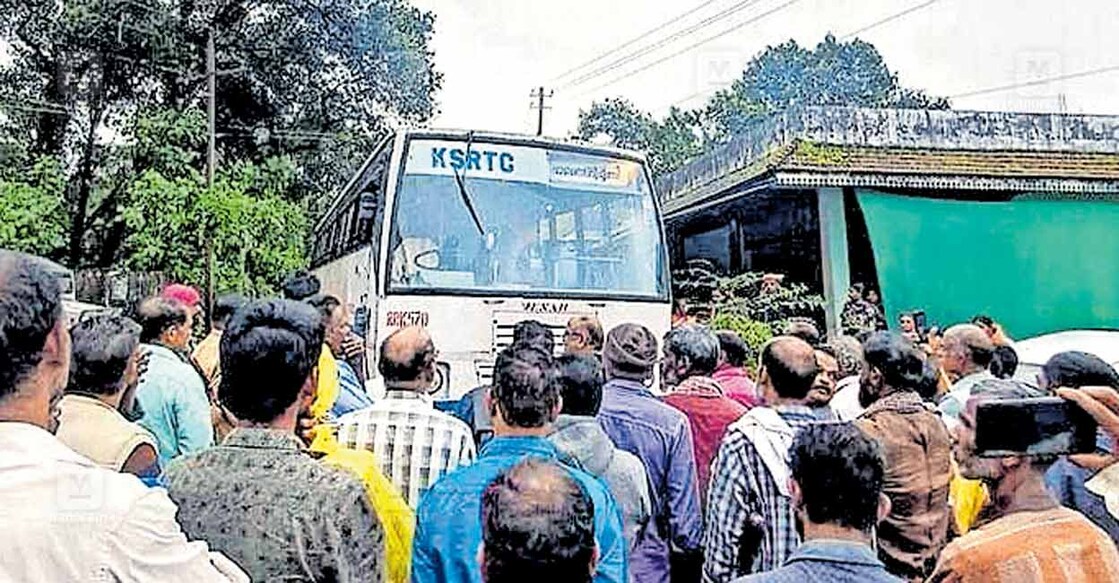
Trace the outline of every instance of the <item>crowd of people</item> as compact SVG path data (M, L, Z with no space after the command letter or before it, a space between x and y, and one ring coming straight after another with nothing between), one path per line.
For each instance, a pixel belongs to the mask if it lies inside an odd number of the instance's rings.
M189 286L171 285L138 305L133 318L107 311L67 323L55 277L34 257L0 250L0 530L6 551L0 559L0 581L321 581L508 582L532 580L617 582L971 581L1003 583L1119 581L1119 468L1110 452L1119 432L1119 374L1100 359L1077 351L1053 356L1036 385L1013 379L1012 340L988 317L935 332L872 330L826 338L811 322L795 321L765 345L751 348L736 334L682 321L661 339L637 322L606 329L592 316L574 317L559 344L548 327L530 320L516 325L512 344L497 354L491 382L450 403L431 400L439 349L426 329L408 326L391 332L377 348L376 368L386 391L374 399L367 390L364 340L350 330L350 309L303 272L285 281L283 298L221 297L212 306L209 334L194 346L203 298ZM979 404L1045 395L1066 399L1098 421L1102 440L1096 453L1062 457L1024 452L988 457L976 447L976 421Z

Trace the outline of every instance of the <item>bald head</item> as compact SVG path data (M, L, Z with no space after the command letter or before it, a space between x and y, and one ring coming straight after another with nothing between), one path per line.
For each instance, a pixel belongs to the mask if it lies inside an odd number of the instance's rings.
M429 387L434 375L435 348L432 339L426 330L420 327L406 327L392 333L382 342L378 367L387 388L404 388L425 389Z
M761 364L765 371L768 383L778 398L798 400L806 398L819 372L815 350L810 344L798 338L787 336L782 336L773 339L764 347L761 356Z
M942 365L949 374L964 375L986 369L991 362L994 350L994 345L987 333L980 327L973 324L961 324L949 328L945 331L942 342Z

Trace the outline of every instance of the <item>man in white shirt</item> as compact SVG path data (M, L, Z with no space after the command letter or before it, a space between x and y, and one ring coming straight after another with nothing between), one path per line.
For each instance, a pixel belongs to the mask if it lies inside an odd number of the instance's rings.
M937 355L940 365L954 383L948 393L943 396L938 404L939 412L951 432L959 424L960 416L972 394L973 388L981 382L994 378L988 369L994 353L994 345L985 331L978 326L971 324L961 324L948 328L945 332Z
M62 444L52 433L58 423L58 404L69 376L70 340L61 306L59 283L37 258L0 249L0 546L6 550L0 557L0 581L153 581L170 582L249 581L242 571L219 554L209 553L205 542L188 542L175 519L176 508L163 489L148 489L136 477L105 470Z
M432 401L427 395L435 376L436 351L429 334L420 327L407 327L394 332L382 343L378 367L386 388L385 398L378 400L371 406L343 416L337 420L339 441L345 447L369 450L374 454L382 472L399 488L413 508L417 508L422 493L444 475L474 461L475 449L471 431L465 423L445 413L435 410Z

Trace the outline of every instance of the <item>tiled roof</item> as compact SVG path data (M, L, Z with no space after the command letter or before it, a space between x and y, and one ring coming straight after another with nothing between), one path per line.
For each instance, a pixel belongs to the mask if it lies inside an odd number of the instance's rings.
M671 173L657 177L656 187L666 213L674 213L771 182L777 188L855 187L936 190L993 190L1098 196L1114 201L1119 194L1119 116L1098 116L996 112L943 111L811 107L779 113L759 119L725 144Z
M843 172L898 174L920 174L1020 178L1073 178L1085 180L1119 180L1119 154L1107 153L1002 151L966 151L817 145L801 142L790 155L774 166L784 171Z

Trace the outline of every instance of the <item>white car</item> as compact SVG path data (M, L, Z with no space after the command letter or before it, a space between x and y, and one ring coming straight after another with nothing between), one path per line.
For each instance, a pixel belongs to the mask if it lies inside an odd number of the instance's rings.
M1042 335L1022 340L1016 341L1013 347L1019 357L1019 367L1014 377L1034 384L1037 380L1038 374L1046 362L1056 354L1067 351L1081 351L1096 355L1119 370L1119 330L1067 330Z

